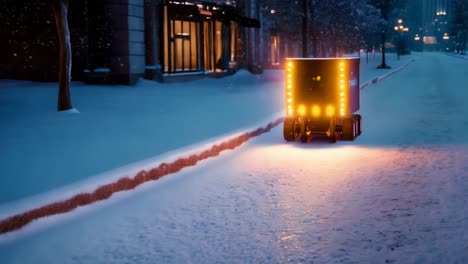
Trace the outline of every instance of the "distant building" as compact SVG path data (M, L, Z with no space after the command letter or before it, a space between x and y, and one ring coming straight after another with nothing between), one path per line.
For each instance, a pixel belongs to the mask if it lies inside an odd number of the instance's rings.
M448 28L448 24L452 18L454 5L453 0L422 0L422 21L420 30L421 30L420 36L424 46L424 50L450 50L451 44Z
M92 83L116 83L131 84L144 75L147 79L165 80L198 76L227 74L248 65L254 52L248 49L257 49L253 42L248 43L251 32L257 31L260 26L259 20L248 17L251 13L248 7L253 1L208 1L186 0L182 1L162 0L83 0L70 2L69 18L73 55L72 75L74 80L81 80ZM26 79L44 81L53 81L57 79L58 49L54 18L50 7L45 1L7 1L6 6L0 8L0 16L5 17L5 25L0 30L1 39L6 41L0 42L0 78Z

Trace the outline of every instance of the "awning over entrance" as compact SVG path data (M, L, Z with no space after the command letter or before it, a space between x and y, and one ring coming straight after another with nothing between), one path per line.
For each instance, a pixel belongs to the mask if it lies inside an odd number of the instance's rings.
M227 13L226 15L229 19L229 20L237 22L240 26L245 27L251 27L260 28L260 24L259 20L235 14L231 14Z
M221 20L219 21L227 22L232 21L238 23L239 26L246 27L253 27L260 28L260 23L258 19L251 18L241 15L237 9L231 6L227 6L204 2L197 3L193 3L173 1L168 1L167 6L168 14L171 18L177 19L193 21L200 21L208 19Z

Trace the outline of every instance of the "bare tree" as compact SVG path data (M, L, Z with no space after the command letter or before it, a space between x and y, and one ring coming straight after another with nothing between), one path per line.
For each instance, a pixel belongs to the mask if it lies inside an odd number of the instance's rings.
M59 73L58 77L59 81L58 106L58 111L68 110L73 108L71 103L70 94L71 66L72 67L71 47L70 34L68 24L68 20L67 16L69 4L69 0L51 0L53 10L56 23L57 34L58 36L60 57L59 62Z

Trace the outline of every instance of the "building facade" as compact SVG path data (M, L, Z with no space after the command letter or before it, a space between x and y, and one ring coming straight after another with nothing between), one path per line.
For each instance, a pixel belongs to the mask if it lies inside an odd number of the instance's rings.
M260 25L259 20L248 17L245 1L211 1L133 0L83 0L71 2L69 9L69 22L72 46L72 78L90 83L114 83L133 84L140 77L162 81L190 76L222 75L227 74L247 65L252 52L247 49L256 49L251 45L246 45L247 36L259 29ZM58 49L54 20L51 8L47 3L31 1L26 4L10 0L0 13L7 18L7 26L2 28L0 32L8 41L0 43L0 78L26 79L44 81L52 81L57 79Z
M448 24L452 18L454 5L453 0L422 0L422 21L420 30L421 40L422 41L424 50L450 50L452 45L450 40Z

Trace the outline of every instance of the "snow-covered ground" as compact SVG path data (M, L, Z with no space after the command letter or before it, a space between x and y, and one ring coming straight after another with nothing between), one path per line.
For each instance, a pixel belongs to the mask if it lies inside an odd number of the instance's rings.
M353 142L339 142L333 145L319 138L309 144L284 143L281 125L234 150L161 180L139 186L136 191L118 193L109 200L62 215L39 220L20 231L0 236L0 255L3 263L209 263L217 262L256 263L312 262L317 263L468 263L468 141L466 134L468 127L468 87L468 61L438 54L425 53L412 55L417 60L403 70L361 91L361 113L363 117L363 135ZM237 88L233 78L246 79L244 91L252 95L264 93L265 101L276 106L241 125L242 119L253 114L242 111L242 118L233 119L240 127L249 126L282 110L282 72L269 72L262 77L241 73L223 81ZM243 103L235 109L247 108L262 111L267 105ZM226 85L220 87L221 91L215 90L213 85L212 93L224 94L224 98L242 99L226 92ZM364 79L370 80L375 76L374 72L363 70ZM258 92L248 90L247 84L258 78L265 78L250 86ZM227 126L211 136L229 132ZM157 88L169 93L182 89L168 90ZM398 62L390 61L390 65L395 67ZM219 83L223 80L204 80ZM266 78L272 81L262 85ZM84 108L76 105L82 113Z
M157 160L167 156L166 154L202 141L211 141L224 135L253 126L276 115L284 113L283 76L282 71L267 71L261 75L252 75L245 71L241 71L234 75L223 79L207 79L181 83L159 83L142 80L135 86L96 86L73 82L71 91L73 104L81 114L58 113L56 109L57 87L56 83L42 83L23 81L0 80L0 176L0 215L11 208L18 208L16 201L22 199L40 201L62 194L68 194L81 186L96 187L97 182L104 182L112 177L123 177L128 168L110 171L148 159ZM374 69L381 59L377 53L366 66L363 54L361 79L365 81L388 72ZM396 68L410 60L409 55L398 62L394 54L388 54L388 63Z

